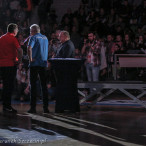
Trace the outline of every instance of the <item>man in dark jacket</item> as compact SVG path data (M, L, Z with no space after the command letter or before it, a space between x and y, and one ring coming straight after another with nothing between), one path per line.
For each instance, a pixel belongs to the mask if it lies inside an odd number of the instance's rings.
M74 58L75 52L74 54L75 49L74 45L70 39L70 36L68 32L66 31L61 31L60 34L59 39L62 44L58 50L56 55L55 58Z

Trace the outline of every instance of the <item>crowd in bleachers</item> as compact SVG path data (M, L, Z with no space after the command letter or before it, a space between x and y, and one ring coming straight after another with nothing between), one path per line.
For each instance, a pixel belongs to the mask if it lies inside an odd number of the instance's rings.
M112 68L113 59L113 55L117 53L133 53L146 54L146 0L136 1L135 2L130 0L81 0L80 6L76 11L72 12L71 8L65 8L67 11L63 16L60 22L57 21L57 17L55 9L51 7L53 0L0 0L0 36L6 33L6 28L9 23L15 23L19 25L19 33L17 37L20 44L23 49L24 54L23 59L23 64L19 65L17 73L18 96L20 99L20 94L24 96L29 96L29 78L28 71L27 46L27 42L29 35L29 26L34 23L38 23L41 29L41 33L47 36L49 40L50 44L48 48L49 50L49 58L54 57L56 50L60 45L58 37L60 30L65 30L70 33L71 39L75 46L75 58L86 58L87 48L83 51L85 43L88 43L89 40L88 35L92 31L95 35L95 40L98 44L100 49L99 55L101 64L100 65L99 80L105 80L113 77ZM80 80L88 80L85 68L84 66L81 71ZM121 79L120 72L117 77L117 78ZM140 74L142 69L140 69L137 75Z
M72 12L70 8L67 9L67 11L62 18L59 24L54 21L52 27L52 31L50 36L51 44L50 48L55 50L55 47L60 44L56 41L58 33L54 32L59 29L60 30L66 30L70 32L71 38L76 48L75 55L76 58L81 58L85 57L87 60L88 52L88 46L84 51L84 44L86 41L90 41L88 37L90 31L96 35L95 42L97 41L100 49L101 50L100 55L100 61L101 61L99 77L96 81L101 80L105 80L110 75L111 79L113 76L112 67L114 54L122 54L126 53L145 54L146 52L146 0L139 1L117 0L111 0L107 1L103 0L95 0L91 1L86 0L82 0L81 4L77 11ZM82 80L87 80L86 72L83 68L83 73ZM120 73L122 71L119 71L119 75L117 75L117 79L122 79ZM136 75L138 76L139 72L141 72L141 68ZM54 52L52 52L52 56L54 56ZM106 66L103 62L107 62ZM49 55L51 58L51 53Z

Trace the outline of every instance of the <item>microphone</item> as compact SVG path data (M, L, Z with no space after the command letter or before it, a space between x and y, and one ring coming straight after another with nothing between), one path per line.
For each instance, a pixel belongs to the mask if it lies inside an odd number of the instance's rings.
M29 40L31 36L28 36L24 41L23 43L25 43Z

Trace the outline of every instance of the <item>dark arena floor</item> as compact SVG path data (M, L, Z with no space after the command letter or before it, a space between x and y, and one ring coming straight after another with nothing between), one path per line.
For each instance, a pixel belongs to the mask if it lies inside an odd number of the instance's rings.
M30 114L26 112L29 108L29 103L17 102L13 102L12 106L19 111L16 115L12 114L2 114L2 106L0 103L0 146L38 146L42 145L47 146L88 146L92 145L107 146L131 146L146 145L146 110L140 104L134 103L130 100L124 99L124 100L120 97L121 100L113 99L109 98L93 105L89 103L83 104L81 106L81 112L74 114L65 113L61 114L56 114L54 111L55 102L51 102L49 106L50 114L42 114L42 103L38 103L37 108L37 114Z

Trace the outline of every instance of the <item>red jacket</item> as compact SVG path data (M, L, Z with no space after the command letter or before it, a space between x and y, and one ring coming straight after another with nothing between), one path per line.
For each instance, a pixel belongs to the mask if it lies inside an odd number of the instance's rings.
M19 42L18 41L14 35L15 34L9 33L8 33L4 34L4 35L0 37L0 67L3 67L14 66L16 62L17 58L17 49L20 48Z

